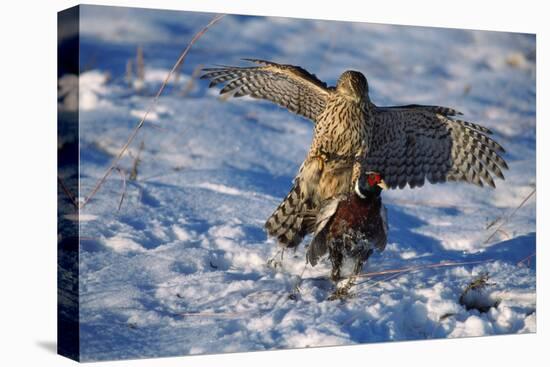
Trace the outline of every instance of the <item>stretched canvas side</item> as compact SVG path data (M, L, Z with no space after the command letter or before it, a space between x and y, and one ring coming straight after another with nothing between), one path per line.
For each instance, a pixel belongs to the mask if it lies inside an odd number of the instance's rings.
M79 191L79 126L78 95L79 57L79 18L80 8L77 6L58 13L58 100L63 100L63 103L58 103L58 302L57 325L58 344L57 349L59 354L75 360L80 360L79 302L79 212L76 199Z

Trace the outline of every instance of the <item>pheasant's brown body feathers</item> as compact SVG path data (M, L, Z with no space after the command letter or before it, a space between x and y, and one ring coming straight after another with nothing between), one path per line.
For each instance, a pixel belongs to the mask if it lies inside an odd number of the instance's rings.
M332 280L337 281L342 276L341 269L345 260L350 259L354 268L352 272L358 273L363 264L374 250L383 251L387 241L387 226L386 209L382 204L380 195L370 195L365 198L361 198L354 192L333 199L324 205L316 219L314 236L307 250L307 261L314 267L321 257L328 253L332 264Z

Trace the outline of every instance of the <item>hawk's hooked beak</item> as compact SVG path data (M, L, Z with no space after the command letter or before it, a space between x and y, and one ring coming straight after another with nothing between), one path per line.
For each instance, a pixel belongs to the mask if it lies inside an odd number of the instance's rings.
M388 186L382 178L379 183L377 185L384 190L388 190L389 188Z

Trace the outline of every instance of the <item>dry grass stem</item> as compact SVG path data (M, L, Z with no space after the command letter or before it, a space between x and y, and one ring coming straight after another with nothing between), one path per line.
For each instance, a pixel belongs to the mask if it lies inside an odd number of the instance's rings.
M130 135L126 142L122 147L117 155L113 160L111 164L102 177L97 182L88 196L87 196L79 207L82 208L92 199L110 175L132 142L133 142L139 131L144 124L150 112L157 103L167 84L174 72L184 61L191 48L204 33L212 26L222 19L226 15L222 14L221 15L217 15L203 28L197 33L195 35L181 54L172 68L167 75L164 81L156 94L151 101L142 118L138 123Z
M531 257L532 258L536 256L536 252L533 252L533 253L529 255L522 259L523 260L518 261L516 265L519 266L523 265L523 263L527 262L527 266L530 266Z
M196 79L198 78L202 70L203 66L202 64L199 64L194 70L188 82L182 90L180 94L183 97L187 96L191 91L193 88L195 84Z
M142 140L133 162L132 169L130 173L129 180L133 181L137 180L139 164L141 163L141 160L140 155L144 148L144 141Z
M78 203L76 199L76 198L69 188L65 185L64 181L58 174L58 182L64 192L70 200L71 202L75 207L77 210L79 207Z
M121 177L122 183L122 191L119 203L117 210L117 212L119 212L121 208L124 198L125 198L127 185L126 184L126 175L122 168L118 167L116 167L116 169L119 173Z
M522 201L512 212L512 213L502 220L498 227L495 230L485 241L484 244L487 244L501 229L505 224L509 222L509 221L524 204L536 193L536 186Z
M363 273L358 274L357 277L370 277L389 274L397 274L428 269L457 266L472 265L490 262L495 260L477 260L479 261L457 262L443 262L432 264L421 265L398 269L392 269L375 272Z
M136 53L136 75L138 80L144 81L145 77L145 73L144 60L143 50L142 46L138 46Z

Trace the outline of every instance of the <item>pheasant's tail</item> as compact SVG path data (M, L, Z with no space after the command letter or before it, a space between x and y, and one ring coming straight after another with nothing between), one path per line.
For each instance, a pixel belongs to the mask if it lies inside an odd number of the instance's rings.
M287 248L297 247L301 242L303 238L307 233L306 224L304 220L304 211L305 203L301 195L299 184L295 185L283 201L268 219L265 224L268 235L276 238L281 245Z
M314 233L313 238L307 249L306 256L306 261L313 266L317 264L320 258L328 252L327 237L328 226L329 222L336 212L337 208L343 197L340 196L327 201L322 205L320 210L316 212L311 211L313 214L309 216L307 221L309 231Z
M319 259L327 253L328 249L326 238L324 231L323 232L315 236L309 245L306 252L306 262L314 266L318 263Z

